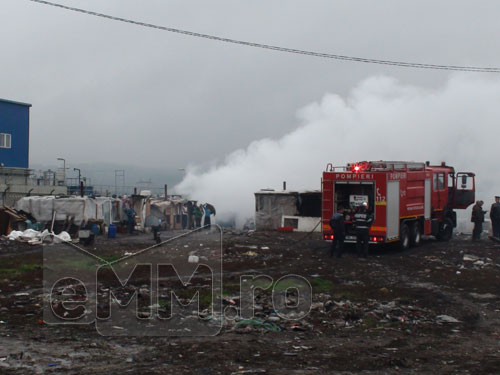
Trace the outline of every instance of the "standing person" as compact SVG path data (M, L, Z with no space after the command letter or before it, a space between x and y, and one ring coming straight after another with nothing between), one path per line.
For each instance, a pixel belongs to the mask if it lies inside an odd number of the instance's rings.
M498 238L500 238L500 196L495 196L495 203L491 205L490 213L490 217L492 225L493 235L493 237Z
M149 215L151 216L146 217L145 224L146 227L151 227L151 228L153 235L153 239L156 243L160 243L161 241L159 234L159 232L161 224L161 219L153 215Z
M333 231L333 239L331 244L330 253L330 257L334 257L332 256L338 248L336 257L339 258L342 256L344 250L345 228L344 217L343 212L345 210L341 209L332 215L330 221L330 225Z
M153 240L158 244L161 243L161 238L159 233L161 226L162 219L157 218L157 222L154 224L157 224L152 227L153 236Z
M356 232L356 236L357 240L356 245L358 256L361 256L365 258L368 256L369 238L369 230L371 225L373 221L373 216L368 210L368 202L363 202L354 216L354 223Z
M480 200L475 203L472 209L471 222L475 223L474 224L474 227L472 235L472 240L475 241L479 241L480 239L481 234L483 230L483 225L485 213L488 211L482 211L482 207L484 203L484 202Z
M187 224L188 212L186 204L183 204L182 207L182 215L181 220L182 228L184 231L187 227Z
M187 226L189 230L195 229L194 228L194 205L192 201L188 201L187 204L187 216L188 214L187 221Z
M207 203L206 202L203 206L204 212L204 226L210 226L211 224L211 219L210 217L212 213L209 206L211 206Z
M200 228L201 226L201 220L203 216L203 208L201 204L199 206L195 204L194 207L195 226L196 228Z
M134 234L136 223L136 213L134 209L133 208L129 208L126 212L127 216L128 228L129 234Z

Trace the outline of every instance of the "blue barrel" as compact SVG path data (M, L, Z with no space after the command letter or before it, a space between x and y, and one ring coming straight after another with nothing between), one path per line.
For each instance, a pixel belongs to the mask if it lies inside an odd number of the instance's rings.
M91 232L95 234L99 233L99 228L97 224L93 224L91 227Z
M117 228L115 225L111 224L108 228L108 238L116 238Z

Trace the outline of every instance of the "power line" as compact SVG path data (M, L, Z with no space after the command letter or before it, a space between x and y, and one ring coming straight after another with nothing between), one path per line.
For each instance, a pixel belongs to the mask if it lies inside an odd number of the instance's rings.
M251 42L227 38L185 30L156 25L128 19L113 16L106 14L91 11L42 0L27 0L36 3L47 5L85 14L144 27L150 28L201 38L209 39L222 42L289 53L339 60L404 67L411 68L462 71L489 73L500 73L500 68L451 65L443 65L386 60L375 59L325 53L290 48Z

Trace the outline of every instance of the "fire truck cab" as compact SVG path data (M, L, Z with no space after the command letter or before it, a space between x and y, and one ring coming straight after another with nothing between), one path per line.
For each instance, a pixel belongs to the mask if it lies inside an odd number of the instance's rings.
M370 243L376 244L400 241L402 249L419 245L423 234L432 235L441 240L449 240L457 223L455 209L464 209L475 202L475 174L470 172L455 172L453 167L447 166L444 162L439 165L432 165L428 162L424 163L400 161L364 161L349 164L338 168L329 163L322 177L322 222L323 238L327 240L333 239L333 232L329 224L330 217L336 212L343 213L346 226L346 242L356 242L355 231L352 219L361 202L367 202L369 209L374 215L374 221L370 230Z

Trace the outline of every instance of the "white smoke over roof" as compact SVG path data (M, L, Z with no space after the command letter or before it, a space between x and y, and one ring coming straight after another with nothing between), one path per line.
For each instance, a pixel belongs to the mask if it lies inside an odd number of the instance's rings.
M228 155L222 163L203 170L195 166L188 167L184 180L174 189L179 193L187 193L194 198L215 204L218 218L236 215L240 224L246 218L253 217L255 206L253 193L263 188L281 189L283 181L287 181L287 188L291 190L320 189L321 174L328 162L338 166L351 161L374 160L390 160L429 161L435 165L444 160L458 171L471 171L477 174L477 199L483 199L487 208L494 195L500 193L499 153L500 135L500 78L494 75L452 74L445 86L433 90L403 84L392 78L384 76L368 78L355 87L346 98L333 94L325 94L321 101L313 103L298 111L300 125L297 129L277 140L265 139L253 142L245 149L238 150Z

